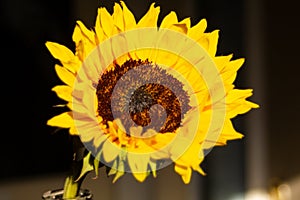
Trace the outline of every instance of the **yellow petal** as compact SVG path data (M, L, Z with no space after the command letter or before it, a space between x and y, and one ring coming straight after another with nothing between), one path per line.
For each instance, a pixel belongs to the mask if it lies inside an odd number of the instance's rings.
M220 56L214 57L214 62L216 63L216 67L217 66L219 71L222 72L229 63L231 59L234 56L231 54L227 56Z
M144 27L157 27L157 23L158 17L160 11L160 7L154 7L155 3L152 3L147 13L142 17L138 23L138 26L139 28Z
M72 87L65 85L58 85L54 87L53 86L52 91L56 92L57 96L62 99L66 101L71 102L72 100L72 89L73 91Z
M221 71L221 75L224 80L227 84L230 83L230 84L233 83L236 78L237 74L237 72L239 69L243 64L245 60L244 58L242 58L232 61L230 61L225 68Z
M203 34L207 27L207 23L206 19L202 19L199 23L192 27L190 29L188 33L188 36L197 41L200 37L202 37Z
M192 168L193 170L198 172L198 173L202 175L206 175L206 174L198 164L197 166L193 166Z
M53 57L61 61L62 62L68 62L73 59L74 55L73 52L66 47L60 44L53 42L46 42L46 46L49 50Z
M185 24L188 29L190 29L191 24L191 20L189 16L188 18L186 18L179 22L179 24Z
M192 171L190 167L186 167L175 164L174 170L180 175L181 175L181 177L184 183L187 184L189 183L191 179Z
M74 124L74 123L71 112L65 112L63 113L62 113L53 117L47 121L47 125L52 126L54 126L64 128L69 128L75 125Z
M233 89L235 90L231 90L227 95L227 97L226 101L228 104L237 102L238 100L242 100L246 99L246 98L251 96L253 94L252 91L254 90L250 89Z
M219 30L214 30L214 31L210 33L209 41L209 45L208 52L211 56L215 56L217 51L217 47L219 34Z
M99 8L98 11L98 17L100 18L99 23L100 21L100 25L106 37L109 38L111 36L112 36L113 31L114 27L114 24L112 16L110 15L106 9L106 8L102 7L104 8Z
M121 7L120 4L116 3L115 3L114 7L114 11L112 15L113 20L115 25L122 31L124 31L124 27L123 12Z
M130 30L134 28L135 28L136 24L136 21L134 15L132 13L127 7L124 1L120 1L121 4L123 9L123 17L125 25L125 30Z
M249 111L250 109L259 107L260 106L256 104L246 100L246 98L250 97L252 94L252 89L243 89L245 90L237 89L232 89L234 90L230 90L227 95L227 99L226 104L228 112L228 116L231 118L235 117L236 115L245 113Z
M107 136L103 134L98 133L98 134L94 139L94 143L92 143L96 146L94 147L99 147L101 145L103 145L101 144L107 140Z
M232 118L239 114L243 114L249 111L253 108L257 108L260 107L256 104L245 100L244 102L243 100L243 103L232 104L228 105L228 115L231 119Z
M227 142L227 140L231 140L240 139L244 137L243 135L235 130L232 123L230 119L226 119L224 123L224 125L218 142L220 142L224 140L224 138Z
M79 27L81 31L83 36L84 36L86 40L88 40L90 43L95 45L95 36L94 32L86 28L86 26L79 20L76 21L76 22Z
M107 140L106 140L103 145L103 157L106 162L108 162L108 163L113 161L117 157L121 150L114 144L111 141Z
M78 132L75 126L71 126L69 130L70 135L78 135Z
M173 143L171 148L170 151L171 155L171 159L175 161L179 158L186 152L188 148L191 143L192 142L188 139L183 137L177 136L177 137Z
M82 34L80 29L78 25L76 25L74 29L74 31L72 37L73 40L76 46L76 53L75 53L78 58L80 61L84 61L85 56L85 52L84 43L82 38Z
M177 24L178 22L177 16L175 12L173 11L171 11L168 15L164 17L161 23L160 28L168 28L174 24Z
M149 154L141 154L129 153L127 159L128 157L128 161L131 171L136 179L141 182L143 182L147 176L148 175L147 171L149 160L150 162L150 158Z
M75 42L76 46L76 54L82 62L85 60L85 59L94 49L97 43L96 38L97 38L94 32L90 30L87 29L81 21L77 21L77 23L73 33L73 41Z
M106 38L106 37L103 30L101 26L101 21L99 9L98 10L98 14L96 18L95 27L96 39L97 39L96 43L98 44L105 40Z
M58 76L63 82L69 86L71 86L72 87L74 83L75 79L75 75L64 67L58 66L60 65L55 65L55 69Z

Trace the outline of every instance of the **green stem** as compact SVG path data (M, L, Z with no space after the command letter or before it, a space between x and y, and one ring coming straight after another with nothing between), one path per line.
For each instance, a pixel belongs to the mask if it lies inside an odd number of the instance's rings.
M64 189L63 199L75 199L79 192L80 186L79 182L75 182L74 177L72 175L68 176L65 180Z
M83 159L85 154L85 148L78 137L72 136L71 139L72 139L73 151L75 156L71 164L70 174L66 177L64 185L64 190L63 199L76 199L76 198L79 194L80 188L81 190L81 185L85 177L83 176L79 178L81 171L83 163Z

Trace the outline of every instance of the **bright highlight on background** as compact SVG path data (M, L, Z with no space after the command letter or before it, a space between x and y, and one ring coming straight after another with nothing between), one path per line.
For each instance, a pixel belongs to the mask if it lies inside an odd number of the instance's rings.
M271 199L269 193L267 191L261 190L253 190L248 192L247 191L245 198L245 200L272 200L274 199Z

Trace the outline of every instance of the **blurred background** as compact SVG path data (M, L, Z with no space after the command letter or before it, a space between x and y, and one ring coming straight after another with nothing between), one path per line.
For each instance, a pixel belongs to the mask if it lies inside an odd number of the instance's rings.
M246 62L239 72L236 82L237 88L254 88L254 95L250 98L262 107L235 118L234 122L235 128L246 136L241 140L230 141L226 147L214 148L201 165L208 176L193 174L191 184L185 186L171 166L160 170L156 179L149 178L142 184L136 182L131 175L125 176L114 184L104 174L98 180L86 179L83 186L91 190L95 200L101 199L122 200L126 199L137 200L245 200L300 200L300 133L299 129L300 119L298 115L300 111L300 86L298 74L300 70L298 59L300 42L299 13L296 1L244 0L193 0L179 1L156 0L156 5L161 6L160 20L171 11L175 11L180 19L191 17L192 26L204 17L208 22L207 31L221 29L217 55L227 55L233 52L234 58L246 57ZM45 46L45 41L53 41L73 49L72 35L76 20L82 20L87 27L93 27L99 6L105 6L111 13L114 2L107 0L43 0L1 0L0 6L2 44L1 48L2 68L2 129L0 150L1 154L0 175L0 200L41 199L42 192L63 187L65 175L69 168L72 157L71 144L67 132L46 126L46 120L62 111L52 106L61 102L51 90L53 86L61 83L54 70L55 61ZM148 10L151 0L125 0L129 9L135 14L137 21Z

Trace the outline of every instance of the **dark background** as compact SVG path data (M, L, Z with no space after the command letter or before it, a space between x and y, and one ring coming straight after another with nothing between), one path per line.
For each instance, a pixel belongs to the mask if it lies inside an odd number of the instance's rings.
M89 27L93 27L97 6L104 5L112 12L113 1L83 1L53 0L49 1L27 0L2 0L0 5L1 27L1 47L2 69L1 73L2 93L2 116L0 180L5 180L67 171L72 157L71 144L66 130L59 130L46 126L46 120L62 111L52 106L61 102L51 90L53 86L61 83L54 70L55 61L45 46L45 41L52 41L62 44L72 49L72 35L76 20L80 19ZM300 109L299 58L300 34L299 21L300 17L295 1L288 0L283 2L266 0L258 1L261 9L258 16L260 25L258 30L250 30L250 25L246 18L249 12L257 12L248 6L247 1L237 0L224 1L218 0L188 1L173 1L157 1L157 5L161 5L161 18L174 9L180 20L191 15L193 24L206 17L208 23L208 31L220 29L220 35L218 55L233 53L235 58L244 57L248 54L247 39L254 33L259 35L261 40L257 50L263 61L262 69L258 69L259 76L249 76L249 68L251 61L246 58L246 62L239 72L236 84L238 88L254 88L253 100L260 104L261 109L251 111L252 115L263 116L265 151L260 153L266 155L267 183L271 185L274 179L288 180L300 174L300 161L299 157L300 147L299 115ZM247 157L245 151L245 143L252 133L248 132L246 124L247 116L238 116L234 121L237 130L245 133L245 139L236 141L232 141L224 148L217 148L208 155L202 166L209 173L216 175L202 178L208 190L210 185L219 186L213 181L219 176L222 184L230 179L232 187L239 191L243 191L246 187L245 172ZM137 20L146 12L151 1L128 1L127 6L135 13ZM256 78L260 85L255 84ZM192 11L190 15L187 11Z

